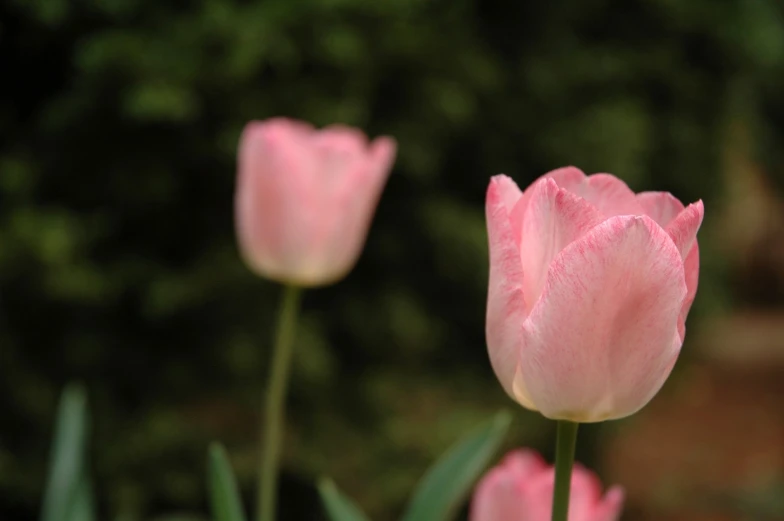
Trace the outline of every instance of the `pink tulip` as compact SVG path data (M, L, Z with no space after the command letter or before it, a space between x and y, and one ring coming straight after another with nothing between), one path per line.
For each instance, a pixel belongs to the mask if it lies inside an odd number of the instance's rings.
M518 450L507 454L502 463L489 471L477 485L471 506L469 521L550 521L551 517L555 475L553 467L546 464L538 454L529 450ZM602 486L596 475L580 465L575 463L572 474L568 521L614 521L619 518L623 501L623 491L619 486L612 487L602 498Z
M394 160L396 145L391 138L381 137L370 143L360 130L337 125L318 130L305 123L276 117L262 122L251 122L244 129L239 147L238 178L236 193L236 223L241 251L248 265L259 274L278 281L304 286L320 286L335 282L345 276L354 266L362 249L373 214Z
M696 293L699 268L699 256L696 235L704 216L701 200L686 207L667 192L644 192L636 195L621 180L609 174L586 175L577 168L569 167L549 172L522 192L510 178L502 175L492 178L487 194L486 211L489 236L490 268L486 331L490 361L505 391L522 405L553 419L593 422L623 417L638 411L657 393L670 373L680 351L685 336L685 320Z

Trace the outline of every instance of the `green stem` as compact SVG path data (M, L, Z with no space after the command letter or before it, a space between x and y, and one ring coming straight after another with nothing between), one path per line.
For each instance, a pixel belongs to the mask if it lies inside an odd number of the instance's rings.
M284 407L289 370L293 351L293 343L296 321L300 303L301 289L295 286L287 286L284 290L278 319L274 349L266 396L266 404L262 429L262 449L260 458L258 500L257 509L258 521L275 521L278 468L284 419Z
M570 497L571 474L574 461L576 441L579 424L574 422L559 420L557 426L555 473L555 480L552 513L552 521L567 521Z

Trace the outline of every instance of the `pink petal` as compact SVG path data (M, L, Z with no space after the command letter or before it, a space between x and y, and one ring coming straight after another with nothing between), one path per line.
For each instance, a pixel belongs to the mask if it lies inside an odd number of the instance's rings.
M525 349L520 358L520 370L533 403L548 418L590 422L627 416L646 404L680 346L675 343L678 316L687 293L683 264L677 249L666 233L648 216L619 216L607 220L567 247L555 259L550 269L543 293L525 323Z
M524 484L500 467L496 467L489 472L479 483L476 487L470 508L469 521L500 521L504 520L515 521L525 519L525 510L520 498Z
M525 519L524 505L521 499L529 480L535 479L538 474L546 472L549 467L539 454L531 450L517 450L508 453L500 464L489 471L480 481L476 488L472 502L469 519L473 521L497 521L506 520L515 521Z
M313 137L318 142L327 143L332 147L344 147L353 151L357 150L360 151L364 150L368 144L368 139L365 133L356 128L340 124L332 124L321 129L315 132Z
M610 174L600 173L589 176L583 186L581 196L597 207L606 217L621 215L643 215L644 211L638 202L634 193L622 180Z
M532 450L526 449L522 449L512 451L506 455L500 465L507 471L515 475L517 479L527 479L546 470L549 466L538 453Z
M492 177L491 183L495 183L497 186L493 189L496 190L501 202L509 215L519 200L523 193L515 182L510 177L503 174Z
M262 121L255 121L251 122L246 125L246 132L262 133L268 144L275 146L282 142L286 143L295 141L303 145L307 145L312 137L317 131L313 126L305 122L282 117L277 117Z
M679 332L682 341L685 337L685 321L696 295L699 277L699 249L696 237L704 216L704 207L701 200L688 206L682 211L667 225L666 230L678 248L684 261L685 278L687 286L687 295L680 314L679 325Z
M578 189L586 181L587 177L585 173L577 167L572 166L568 166L548 172L541 177L546 178L550 178L554 180L559 187L576 193L574 189Z
M347 186L346 177L359 171L362 177L366 175L367 157L367 137L359 130L337 125L332 125L314 133L311 138L312 154L319 167L311 170L314 178L308 180L308 183L318 183L321 194L319 199L330 202L334 201L333 194L338 193Z
M704 209L701 201L692 205L685 211L684 206L679 200L667 192L644 192L637 195L638 200L646 212L650 216L661 226L668 230L681 251L684 261L685 276L688 290L679 321L679 329L682 340L685 334L685 321L696 294L699 276L699 249L696 240L696 234L703 217ZM684 249L690 247L689 252L684 255ZM689 246L691 239L694 239L693 245Z
M300 206L296 202L302 195L297 187L285 176L298 176L302 170L308 168L309 153L307 147L307 137L312 128L305 124L281 118L277 118L263 122L250 122L245 128L241 137L238 154L238 181L235 196L235 207L238 237L243 256L248 264L261 274L275 278L290 270L290 264L299 262L303 256L298 254L306 246L301 235L293 234L290 229L307 229L310 218L309 211L295 211Z
M704 213L704 207L702 201L698 201L695 203L691 204L676 216L666 227L667 232L670 236L681 254L681 258L685 259L696 242L696 236L702 222Z
M519 500L523 507L524 516L519 518L522 520L550 520L552 516L552 504L554 492L554 486L555 472L553 467L549 466L546 470L534 476L527 481L524 491ZM570 514L570 521L572 517Z
M601 484L596 476L577 462L572 471L568 521L594 521L595 511L601 500ZM525 516L516 519L504 518L512 521L539 520L546 521L551 520L555 475L554 469L551 465L548 469L530 478L520 500L524 507Z
M517 365L517 357L522 336L522 326L526 316L526 306L522 288L523 274L518 245L513 235L513 231L509 218L509 210L515 201L515 194L519 199L519 190L514 182L506 176L500 175L492 178L488 189L486 203L486 214L488 230L490 263L486 325L486 335L490 360L493 368L501 384L508 394L514 398L513 382ZM530 408L532 404L523 396L521 403Z
M577 168L571 166L554 170L541 176L526 189L519 198L510 213L510 218L517 234L521 233L521 229L527 209L535 188L542 180L549 178L555 181L560 188L564 188L568 190L570 186L580 185L586 178L585 174Z
M699 272L699 248L697 243L695 242L684 263L685 277L687 288L687 295L682 308L679 319L679 328L681 340L685 339L685 322L691 307L695 299L698 286Z
M392 166L397 150L397 142L391 137L382 136L375 139L370 143L369 150L369 159L372 172L376 175L387 176Z
M345 266L346 271L353 267L363 248L375 209L392 168L396 151L396 142L390 137L379 137L372 142L367 150L362 149L356 157L352 159L351 167L342 172L322 172L322 177L332 175L334 180L322 179L322 186L331 182L336 184L335 194L329 200L329 211L339 217L325 237L324 247L325 263L335 266ZM336 278L341 278L346 273L339 273Z
M600 521L597 517L597 511L602 504L602 488L601 483L596 475L578 463L575 464L571 475L569 513L569 521ZM554 489L554 467L548 467L547 471L542 472L528 480L528 485L521 500L525 507L525 516L517 519L522 520L541 520L546 521L551 518Z
M506 208L511 227L514 240L519 245L521 233L521 229L524 209L527 203L524 200L526 196L512 179L501 174L499 187L501 191L501 197Z
M350 168L348 165L355 164L355 162L365 160L368 146L367 137L360 130L340 125L332 125L313 133L311 138L314 149L322 161L333 164L331 168L327 166L327 177L330 171L337 173L343 172Z
M548 172L542 177L554 179L559 187L567 190L583 198L596 207L606 217L618 215L641 215L645 213L632 190L620 179L610 174L600 173L587 176L579 169L575 167L567 167Z
M668 192L640 192L636 197L638 202L645 212L645 214L651 217L658 224L664 228L684 209L684 205L676 198Z
M520 245L523 275L523 291L529 312L541 294L551 262L563 249L602 221L602 217L597 210L583 199L565 190L559 188L555 181L549 177L536 182L532 188L530 201L523 221L522 238Z
M602 486L597 476L579 463L575 463L573 469L571 481L569 519L575 521L593 521L592 516L597 506L600 502L602 494Z
M616 485L610 488L605 495L590 518L591 521L617 521L620 517L621 512L624 500L624 492L622 487Z

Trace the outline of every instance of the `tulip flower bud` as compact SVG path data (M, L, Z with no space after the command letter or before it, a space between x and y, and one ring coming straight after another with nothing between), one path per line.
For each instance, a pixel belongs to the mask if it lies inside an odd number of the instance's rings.
M343 126L331 126L318 131L306 123L280 118L248 123L242 135L238 156L238 179L235 198L236 224L240 248L246 263L258 274L281 282L307 287L327 285L344 277L354 266L362 249L379 198L394 160L396 145L391 138L381 137L370 143L361 131Z
M698 288L699 256L696 235L704 216L701 200L686 208L668 192L646 192L635 195L620 179L606 173L587 176L574 166L551 171L522 192L510 178L502 175L492 178L487 195L486 210L489 239L490 265L486 334L491 364L506 392L524 406L552 419L591 422L624 417L638 411L658 392L673 368L685 336L685 320Z
M553 467L546 464L538 454L529 450L517 450L508 454L500 464L489 471L480 481L475 490L470 512L469 521L550 521L551 517L555 475ZM617 486L613 487L603 496L600 482L596 475L577 463L572 471L569 513L569 521L616 521L620 516L623 500L623 490Z

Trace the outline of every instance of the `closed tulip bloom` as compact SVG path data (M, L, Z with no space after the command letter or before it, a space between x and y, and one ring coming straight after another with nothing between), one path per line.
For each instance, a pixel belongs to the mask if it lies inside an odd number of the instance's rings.
M553 467L549 465L535 452L528 450L520 450L509 453L499 465L489 471L480 481L475 490L470 511L469 521L550 521L551 517L555 475ZM568 521L616 521L620 516L623 500L623 490L615 485L603 496L601 484L597 476L579 464L575 464L571 478L571 488Z
M239 147L238 172L235 200L236 222L240 249L247 264L258 274L282 282L308 287L330 284L344 277L354 266L363 247L374 212L394 160L396 145L390 137L380 137L369 143L364 133L356 129L337 125L318 130L305 123L282 118L276 118L261 122L251 122L244 129Z
M486 208L490 256L486 335L492 367L507 393L522 405L552 419L591 422L624 417L638 411L658 392L673 368L684 339L686 318L698 287L699 255L696 236L704 214L701 200L687 207L667 192L644 192L636 195L621 180L609 174L586 175L577 168L569 167L549 172L522 192L510 178L502 175L492 178L487 195Z

